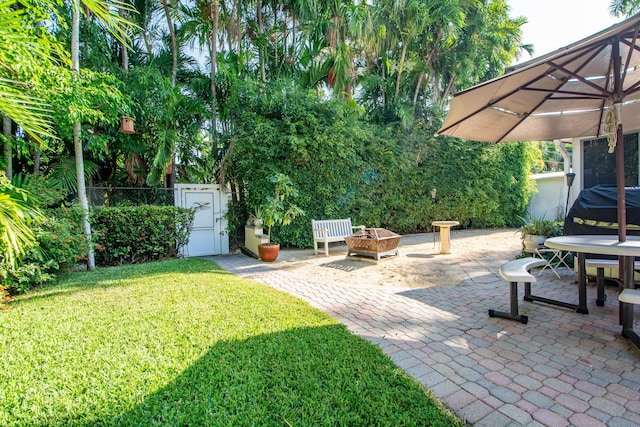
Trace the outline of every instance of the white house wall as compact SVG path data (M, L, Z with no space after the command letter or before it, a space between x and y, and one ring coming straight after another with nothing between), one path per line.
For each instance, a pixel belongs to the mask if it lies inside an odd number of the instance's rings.
M566 200L566 180L563 172L555 172L553 173L537 174L530 176L536 183L537 192L532 197L529 202L528 211L529 217L533 219L539 219L560 220L564 218L564 212Z

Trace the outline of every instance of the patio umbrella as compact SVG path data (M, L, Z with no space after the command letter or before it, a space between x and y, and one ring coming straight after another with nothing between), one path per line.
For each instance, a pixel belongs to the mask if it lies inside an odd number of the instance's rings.
M478 85L454 95L448 115L438 134L479 141L493 142L547 140L576 137L598 137L606 135L609 141L609 153L616 152L616 162L618 210L618 236L620 241L626 241L626 217L624 181L623 125L629 129L640 129L640 21L640 14L566 47L516 66L500 77Z

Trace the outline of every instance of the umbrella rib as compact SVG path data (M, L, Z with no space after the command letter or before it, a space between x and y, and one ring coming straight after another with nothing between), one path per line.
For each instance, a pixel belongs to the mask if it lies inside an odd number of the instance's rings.
M638 92L640 85L640 81L638 81L630 87L625 91L624 92L624 96L626 99L626 97L635 93Z
M623 72L622 80L621 84L622 94L621 99L623 99L630 94L635 93L637 89L638 85L640 85L640 81L634 84L627 90L622 89L624 86L624 81L627 75L627 70L629 69L629 65L634 52L637 48L636 44L640 28L636 27L633 35L630 47L627 42L626 37L621 37L621 42L627 44L629 48L625 65Z
M621 78L621 88L624 87L624 81L626 77L628 68L632 57L634 49L629 49L628 51L624 69L622 71L623 74ZM638 32L638 27L636 27L632 38L632 46L635 46L637 40ZM622 42L626 42L626 38L625 37L621 37L619 43ZM624 95L624 91L623 89L623 93Z
M555 68L561 71L578 80L586 85L595 89L599 92L603 94L603 96L607 98L612 95L606 89L599 86L585 79L579 75L567 69L561 65L550 62Z
M479 113L487 107L494 108L494 105L509 97L520 90L524 89L543 78L546 74L543 74L529 81L507 93L495 99L490 100L486 105L475 110L446 127L442 129L438 132L443 133L465 121ZM531 113L529 112L525 113L514 113L515 115L523 117L518 123L518 124ZM552 93L551 91L543 100L544 103ZM564 84L564 81L560 81L558 88ZM540 106L536 105L532 112ZM465 91L461 93L469 93L469 91ZM461 95L459 94L455 96Z
M531 115L532 112L537 110L544 102L546 102L553 93L554 92L550 92L536 105L526 113L519 115L519 119L516 123L497 139L498 142L500 142L510 133L524 121L527 117ZM560 83L563 84L565 83Z
M555 93L558 93L558 89L567 82L558 78L559 86L555 89L541 90L549 93L536 105L526 113L521 115L518 121L502 135L497 141L501 141L535 111ZM553 61L549 61L546 63L553 68L561 71L581 81L603 93L603 96L607 96L603 89L565 68L564 65L557 64ZM593 54L576 69L579 71L587 65L591 59L592 59L602 51L603 47L594 50ZM529 88L528 86L537 81L543 78L543 75L521 86L520 90L537 90L534 88ZM545 75L549 74L554 69L550 69ZM584 94L588 96L596 96L593 94ZM573 57L570 61L574 61Z
M542 92L547 92L553 94L574 95L576 96L557 97L553 97L553 100L583 99L590 99L597 100L606 99L609 97L605 95L593 94L589 94L582 92L573 91L557 90L538 88L532 88L526 87L521 89L525 91Z

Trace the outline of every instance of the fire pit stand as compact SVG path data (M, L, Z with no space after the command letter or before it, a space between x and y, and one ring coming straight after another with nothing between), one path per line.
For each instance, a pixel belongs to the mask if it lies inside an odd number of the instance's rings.
M350 235L345 238L348 249L347 257L356 255L370 257L379 260L383 257L388 256L398 255L398 251L397 247L401 236L383 228L367 228Z

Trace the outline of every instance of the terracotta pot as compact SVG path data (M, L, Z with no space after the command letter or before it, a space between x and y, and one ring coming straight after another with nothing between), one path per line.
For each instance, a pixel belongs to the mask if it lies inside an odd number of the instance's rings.
M262 244L258 245L259 256L262 261L268 262L272 262L276 260L279 254L280 246L279 244L268 243L266 244Z

